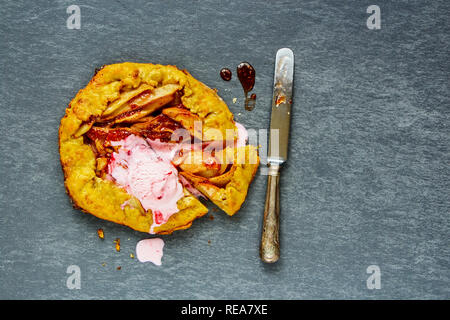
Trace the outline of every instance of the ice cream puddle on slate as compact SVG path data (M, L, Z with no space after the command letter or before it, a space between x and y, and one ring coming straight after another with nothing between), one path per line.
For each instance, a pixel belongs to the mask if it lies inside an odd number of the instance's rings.
M150 239L145 239L138 242L136 246L136 253L137 257L140 262L151 262L156 265L160 266L162 264L161 259L162 261L164 242L161 238L152 238Z

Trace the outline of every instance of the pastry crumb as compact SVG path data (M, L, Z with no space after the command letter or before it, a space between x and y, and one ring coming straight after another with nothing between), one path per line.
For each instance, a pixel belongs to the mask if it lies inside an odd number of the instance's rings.
M214 220L214 216L212 215L210 215L208 216L210 220Z
M115 246L116 251L119 252L120 252L120 238L116 238L118 239L114 240Z
M232 102L233 100L233 104L235 104L237 102L237 98L233 98Z
M131 252L130 257L132 259L134 259L134 256Z
M208 245L211 245L211 240L208 240Z
M104 239L104 233L103 229L99 228L97 231L98 236L100 239Z
M119 266L118 265L117 270L121 270L121 266Z

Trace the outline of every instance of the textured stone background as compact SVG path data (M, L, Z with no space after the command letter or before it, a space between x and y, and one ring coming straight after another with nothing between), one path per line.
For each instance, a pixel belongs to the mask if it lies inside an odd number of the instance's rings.
M0 200L0 298L66 299L115 298L188 298L199 299L222 298L332 298L450 298L449 259L449 80L449 1L135 1L105 1L26 1L2 2L0 11L1 127L2 142ZM102 221L73 209L64 190L57 145L57 129L65 108L76 92L87 84L96 68L104 64L127 61L173 64L189 70L196 78L217 89L239 121L253 129L268 128L275 50L286 46L292 48L296 56L295 91L290 159L282 174L282 259L276 265L263 265L258 256L266 178L258 174L240 213L231 219L221 212L211 211L216 219L200 218L189 230L162 237L166 242L162 268L129 258L138 240L148 237L125 227ZM234 68L245 59L255 66L257 77L254 91L258 96L256 109L250 113L243 110L243 93L235 77L230 83L222 81L218 74L221 67ZM81 7L81 30L66 29L66 7L75 3ZM366 9L371 3L381 6L382 30L368 30ZM66 269L70 264L81 267L81 290L68 290ZM381 267L381 290L368 290L366 268L373 264ZM114 252L114 238L122 239L122 252ZM101 226L107 238L102 242L95 232Z

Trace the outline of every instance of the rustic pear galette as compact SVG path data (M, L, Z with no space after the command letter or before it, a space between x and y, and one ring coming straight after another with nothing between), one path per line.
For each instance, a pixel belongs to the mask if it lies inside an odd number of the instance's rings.
M78 92L67 108L59 129L59 149L66 189L75 207L101 218L131 227L136 230L156 234L165 234L190 227L193 220L206 214L208 210L201 202L200 198L207 198L229 215L236 213L246 198L247 192L259 164L257 147L245 143L245 129L233 121L233 116L225 103L216 92L194 78L187 72L172 66L130 63L122 63L105 66L99 70L86 87Z

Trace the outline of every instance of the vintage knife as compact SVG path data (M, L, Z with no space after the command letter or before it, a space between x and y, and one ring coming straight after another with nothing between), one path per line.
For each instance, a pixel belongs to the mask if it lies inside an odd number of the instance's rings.
M293 75L294 69L294 56L292 51L288 48L283 48L278 50L276 56L273 93L268 154L268 180L263 221L262 235L260 249L260 256L263 261L269 263L275 262L280 258L279 237L279 216L280 212L279 203L279 185L280 169L283 163L287 161L291 106L292 102Z

